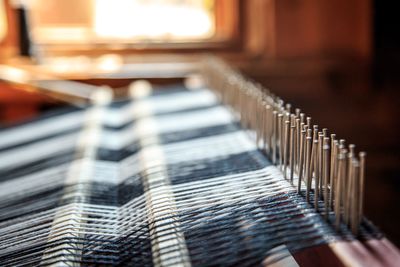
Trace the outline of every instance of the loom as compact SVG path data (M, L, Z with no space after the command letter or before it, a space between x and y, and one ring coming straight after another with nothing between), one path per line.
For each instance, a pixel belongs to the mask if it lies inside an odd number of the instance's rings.
M298 266L397 266L400 262L399 251L363 214L366 155L325 129L321 129L306 115L261 86L247 79L237 71L217 58L208 57L200 61L197 73L203 81L202 85L186 87L182 85L155 87L144 81L135 82L124 99L114 99L111 88L90 86L64 81L62 89L47 82L35 82L20 73L13 79L6 75L11 69L1 68L2 79L41 88L42 92L65 99L73 104L23 124L0 130L0 266Z

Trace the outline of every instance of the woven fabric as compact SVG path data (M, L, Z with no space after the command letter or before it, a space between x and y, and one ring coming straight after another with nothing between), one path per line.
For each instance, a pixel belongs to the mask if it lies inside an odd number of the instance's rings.
M293 252L312 246L352 237L345 229L339 235L305 200L258 148L250 133L240 128L228 109L222 106L211 92L205 89L190 91L180 86L168 89L157 90L151 95L138 99L115 102L105 107L67 110L21 125L0 131L0 262L2 266L32 265L64 263L68 265L193 266L252 266L260 264L269 256L279 254L280 250ZM375 231L364 224L363 230L367 236Z

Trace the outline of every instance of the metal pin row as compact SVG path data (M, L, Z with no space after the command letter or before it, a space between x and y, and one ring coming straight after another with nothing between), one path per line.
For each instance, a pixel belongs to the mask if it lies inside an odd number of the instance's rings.
M323 213L326 220L331 220L330 213L334 213L334 223L338 231L343 223L349 227L354 234L358 233L363 214L363 202L365 178L365 152L360 152L357 157L354 144L346 147L344 139L338 140L335 134L328 135L328 129L324 128L320 130L319 126L312 123L312 118L307 116L298 109L293 110L290 104L286 103L263 87L245 78L222 61L214 58L208 58L203 67L203 75L209 87L216 91L222 102L231 107L244 129L249 129L258 146L283 173L284 177L297 188L297 193L305 195L306 201L313 205L316 211Z

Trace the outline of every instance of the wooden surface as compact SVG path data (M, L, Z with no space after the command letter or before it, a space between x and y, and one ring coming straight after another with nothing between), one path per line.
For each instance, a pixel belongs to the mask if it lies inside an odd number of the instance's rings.
M16 123L25 120L33 118L38 115L39 115L41 108L47 105L60 105L60 103L51 98L44 95L33 92L23 91L18 88L2 82L0 82L0 124L2 125Z
M347 242L343 241L331 243L327 245L322 245L313 247L294 253L293 256L298 264L301 266L315 266L338 267L363 267L367 266L382 267L394 267L399 266L400 260L400 252L391 242L384 238L382 239L373 239L361 242L359 241L355 241Z

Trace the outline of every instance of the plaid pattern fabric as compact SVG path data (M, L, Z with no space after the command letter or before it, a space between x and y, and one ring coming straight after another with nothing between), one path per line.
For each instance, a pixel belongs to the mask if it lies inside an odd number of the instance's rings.
M62 263L69 266L80 265L167 266L257 266L269 257L287 251L293 252L311 246L353 237L345 228L340 235L297 193L295 188L258 148L250 133L240 128L234 117L207 88L191 91L179 86L154 91L150 96L117 102L104 106L68 109L0 132L0 262L2 266L47 265Z

